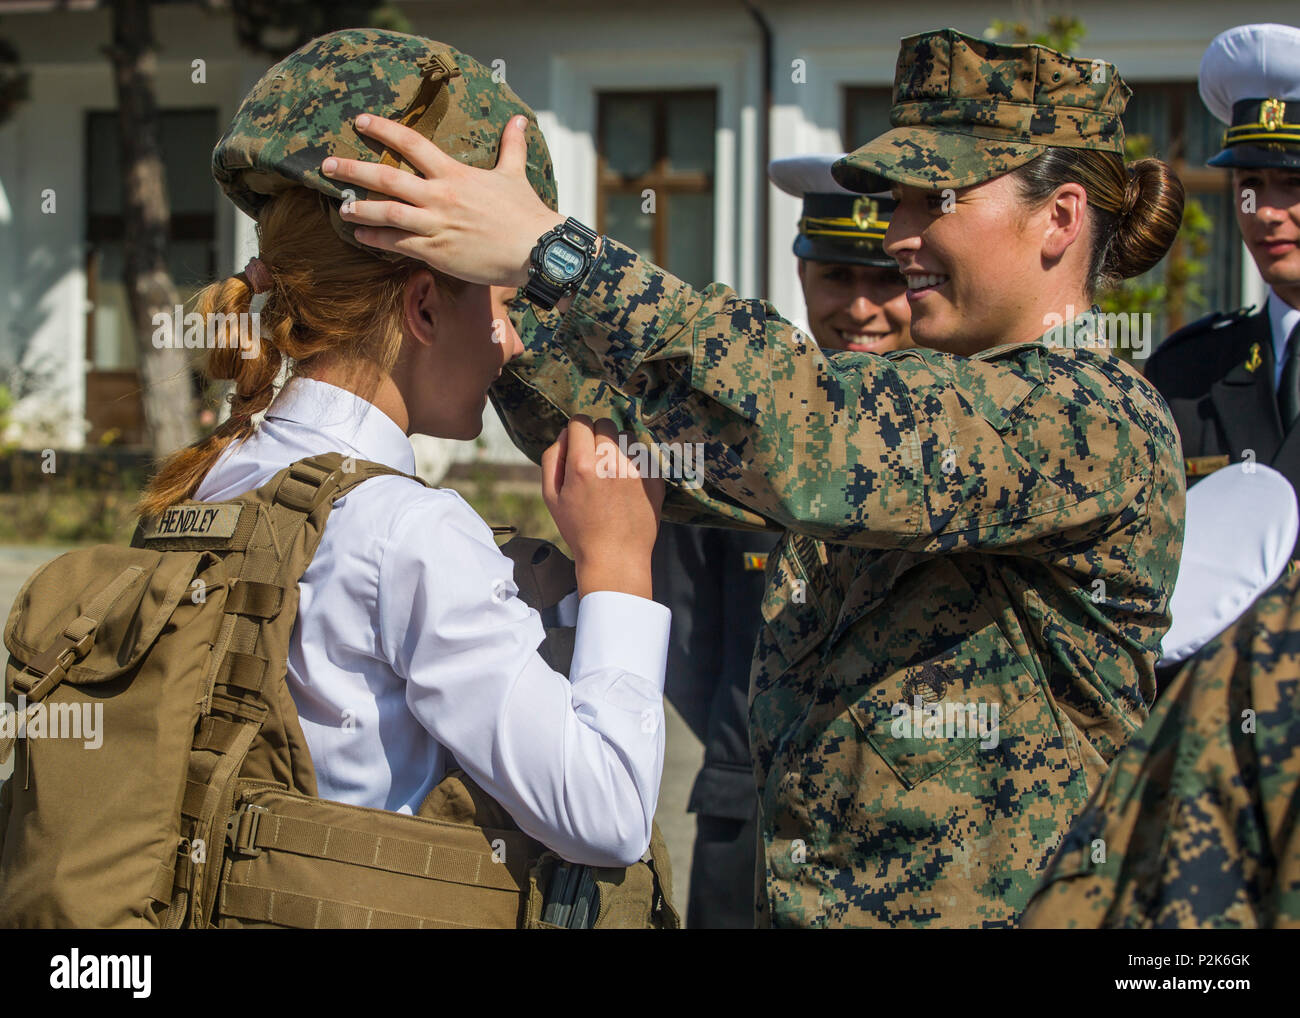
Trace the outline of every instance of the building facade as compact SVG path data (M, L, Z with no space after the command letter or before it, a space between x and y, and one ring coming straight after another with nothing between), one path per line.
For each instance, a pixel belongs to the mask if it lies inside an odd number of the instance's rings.
M396 4L416 32L451 43L498 71L537 112L553 154L562 210L633 246L694 284L720 280L747 296L764 295L789 319L802 322L804 312L792 252L799 203L766 183L766 159L803 152L842 152L886 127L898 38L943 25L981 35L996 18L1041 24L1048 13L1074 14L1088 30L1077 55L1110 59L1135 90L1125 125L1176 168L1211 218L1203 307L1184 300L1153 309L1162 333L1212 308L1258 302L1262 286L1236 235L1226 172L1204 168L1222 133L1196 96L1196 68L1211 37L1236 23L1295 20L1294 3L1257 0L1229 7L1204 0L1139 5L1106 0L1065 4L932 2L923 9L826 0L796 4L666 0L630 10L575 0L465 3L415 0ZM0 373L15 398L8 438L33 448L143 443L135 337L130 332L122 283L120 180L114 135L114 85L103 49L111 35L110 13L92 0L62 4L19 0L0 6L0 36L14 44L31 75L30 98L0 130ZM200 4L170 3L156 6L157 90L172 212L171 268L182 294L238 270L257 249L253 224L221 197L208 171L212 145L269 61L239 49L228 11ZM520 461L493 418L479 444L427 447L432 460Z

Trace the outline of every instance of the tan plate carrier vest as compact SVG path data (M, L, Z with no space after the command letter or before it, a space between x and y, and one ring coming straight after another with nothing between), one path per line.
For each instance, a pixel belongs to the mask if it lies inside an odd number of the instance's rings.
M17 744L14 773L0 792L0 927L444 927L541 928L542 895L558 857L519 830L502 808L460 771L449 773L412 816L323 800L285 676L301 577L316 550L335 500L366 480L395 470L330 452L292 464L255 492L221 503L184 502L139 527L130 547L104 545L68 552L36 571L20 592L5 627L7 711L0 726L0 763ZM657 825L646 859L626 869L596 869L599 928L677 928L668 859Z

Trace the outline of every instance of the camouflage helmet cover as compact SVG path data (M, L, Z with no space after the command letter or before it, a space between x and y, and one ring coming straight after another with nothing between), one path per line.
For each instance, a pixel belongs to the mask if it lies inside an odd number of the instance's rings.
M549 152L532 110L478 61L445 44L408 34L376 29L348 29L317 37L269 69L243 100L232 123L213 151L213 177L233 203L255 219L271 197L296 185L311 188L341 202L345 197L343 187L320 172L321 161L330 156L383 162L405 169L414 169L397 154L354 130L354 118L366 112L400 121L436 143L445 153L468 165L489 169L496 164L501 133L512 115L527 116L527 176L534 189L551 209L558 207ZM352 237L354 226L342 220L333 204L329 211L334 230L346 241L380 257L397 259L403 256L361 245ZM370 196L364 187L351 186L358 199Z
M930 189L968 186L996 177L1031 161L1053 146L1111 151L1124 157L1124 138L1121 117L1131 92L1111 63L1074 58L1039 44L998 44L947 28L903 38L896 68L890 130L839 160L831 171L842 186L861 193L887 189L892 181Z

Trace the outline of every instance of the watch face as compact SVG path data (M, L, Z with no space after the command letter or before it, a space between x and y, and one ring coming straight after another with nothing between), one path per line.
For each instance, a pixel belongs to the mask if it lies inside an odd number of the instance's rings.
M565 283L575 278L581 271L584 261L582 253L558 238L547 246L542 257L542 267L548 277L560 283Z

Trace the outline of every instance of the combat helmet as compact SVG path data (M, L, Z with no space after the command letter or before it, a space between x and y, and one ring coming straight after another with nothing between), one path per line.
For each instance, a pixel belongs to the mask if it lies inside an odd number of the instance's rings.
M354 119L362 113L377 114L405 124L436 143L443 151L467 165L488 169L496 165L501 133L512 116L527 116L527 177L540 198L552 209L558 208L551 158L532 110L484 64L446 44L410 34L378 29L347 29L313 39L269 69L245 97L230 126L213 151L213 177L234 204L254 219L272 197L294 186L306 186L342 203L346 189L322 174L320 164L328 156L367 160L412 169L399 154L354 131ZM332 227L344 240L381 258L399 259L404 256L360 244L353 237L354 225L340 219L336 203L329 204ZM357 199L371 197L365 187L350 187Z

